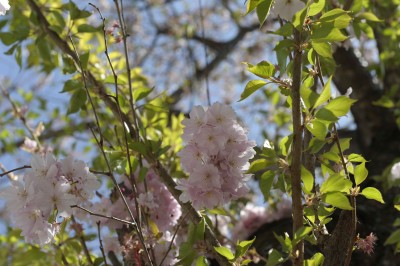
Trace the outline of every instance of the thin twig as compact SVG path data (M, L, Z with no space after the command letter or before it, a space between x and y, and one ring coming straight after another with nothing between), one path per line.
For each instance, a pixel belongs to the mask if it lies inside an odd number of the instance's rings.
M76 234L78 235L82 248L88 261L90 265L94 265L94 264L91 257L90 253L86 244L86 242L82 234L83 233L79 231L76 226L75 226L74 226ZM71 218L74 224L75 225L77 225L77 223L74 216L72 214Z
M77 208L86 212L93 216L95 216L105 218L116 221L121 222L121 223L133 226L135 226L137 225L133 222L132 222L118 218L111 216L95 213L83 207L76 205L72 205L71 208Z
M113 74L115 91L115 96L110 95L110 98L114 99L116 103L118 110L119 117L123 126L126 154L129 170L130 177L133 173L131 158L131 154L128 143L128 133L125 126L124 127L125 122L122 117L122 113L119 101L118 78L108 53L108 44L107 44L105 20L100 10L96 5L89 3L92 6L97 10L102 21L103 31L103 35L105 50L104 52L106 56L109 66ZM138 194L136 182L134 178L129 178L133 191L134 195L133 199L134 199L136 213L138 226L137 225L138 230L139 238L144 240L141 230L141 206L138 204L137 197ZM144 246L146 245L142 243Z
M204 39L205 37L204 18L203 13L203 9L202 2L203 1L199 0L200 18L201 22L200 20L202 38ZM210 92L209 81L209 73L208 70L205 74L206 89L207 101L208 105L211 106ZM208 51L207 46L204 42L203 44L204 50L205 66L206 70L208 67Z
M8 171L6 171L0 174L0 177L2 177L11 173L19 170L33 168L29 165L23 165L25 166L18 167Z
M98 236L99 240L100 248L104 261L105 265L107 266L108 264L107 265L107 260L105 254L102 241L101 237L100 222L101 221L97 221L97 226Z
M188 212L183 216L182 216L181 220L177 226L177 227L171 240L168 248L164 256L159 265L160 266L164 265L163 264L163 263L167 257L169 252L171 251L173 243L175 239L178 232L178 231L183 223L184 222L185 222L187 215L188 217L189 212Z

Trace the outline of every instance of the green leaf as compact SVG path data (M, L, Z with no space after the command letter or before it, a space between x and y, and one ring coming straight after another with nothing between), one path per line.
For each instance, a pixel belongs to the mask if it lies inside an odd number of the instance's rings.
M66 10L70 12L71 19L74 20L86 18L92 15L92 13L84 10L80 10L72 1L69 1L69 2L63 5L61 9Z
M293 139L293 135L291 134L292 135L286 136L280 141L279 145L282 155L287 156L289 151L289 149L292 143Z
M90 52L88 52L90 51L86 52L80 55L80 59L83 70L87 70L87 67L88 65Z
M366 187L366 188L362 190L361 194L365 197L369 199L375 200L379 202L384 204L385 203L382 196L381 192L377 189L373 187Z
M230 261L234 259L235 258L234 254L230 251L231 250L223 246L219 246L221 247L214 247L214 248L218 253L226 258Z
M331 88L330 83L331 85L332 76L330 76L323 89L321 93L315 103L313 107L313 108L317 108L318 107L329 100L331 96Z
M264 0L260 2L256 8L256 10L259 22L260 22L260 27L263 25L270 11L272 4L272 0Z
M309 76L304 81L301 86L300 91L301 96L307 108L310 109L315 105L315 103L319 96L317 93L310 89L313 86L314 82L313 77Z
M87 33L85 32L89 33L98 32L101 30L101 27L95 27L91 25L87 24L82 24L77 27L78 32L83 33Z
M343 41L347 39L347 36L346 36L337 28L333 26L333 23L324 23L324 25L319 25L314 27L311 34L311 40L315 42L326 42Z
M79 89L83 87L83 85L80 81L75 79L73 79L66 81L64 84L63 90L59 93L69 92L74 90Z
M292 242L292 246L295 246L299 241L303 239L312 231L312 227L306 226L302 226L302 227L298 229L295 233L295 234L294 238Z
M395 103L394 103L393 99L392 99L389 97L385 95L384 95L378 100L373 102L374 105L383 107L391 109L389 108L391 108L395 107Z
M324 107L317 111L316 116L319 119L326 121L335 122L337 121L339 117L346 115L349 111L351 106L356 100L348 98L347 96L340 96L332 100Z
M252 80L248 82L245 88L245 89L241 95L239 102L245 99L251 95L252 94L259 89L263 87L268 83L262 80Z
M136 88L133 92L133 98L136 102L139 101L147 96L153 91L154 87L152 88L142 87L138 87L140 88Z
M352 186L352 182L343 176L339 174L332 174L328 179L323 182L320 189L320 193L323 194L331 192L344 192L348 193L350 189Z
M15 35L10 32L0 32L0 39L3 43L4 45L8 46L12 44L18 40L16 39Z
M311 44L314 49L320 56L325 57L332 58L332 51L331 46L329 43L323 42L319 42L311 41Z
M320 151L322 147L326 144L325 140L321 140L317 138L312 138L309 144L308 149L310 153L316 153Z
M307 15L310 16L314 16L318 14L324 9L325 5L325 0L317 0L315 1L310 6Z
M400 242L400 229L399 229L395 231L388 237L389 238L385 241L384 245L386 245L395 244Z
M360 12L363 6L363 1L365 0L354 0L353 3L352 7L350 8L350 12L351 11L355 13L356 13Z
M324 255L320 253L315 253L317 254L314 254L312 258L305 261L305 266L318 266L323 265L324 259Z
M357 16L358 19L364 19L368 21L375 22L382 22L382 20L380 20L380 19L376 17L376 15L370 12L364 12L366 13L362 13Z
M259 181L260 187L260 189L264 197L265 201L267 201L269 197L273 183L275 177L275 173L272 171L265 171L261 176Z
M197 258L196 263L195 265L198 266L206 266L208 265L205 257L203 256L201 256Z
M197 240L204 240L205 224L205 220L206 219L202 218L199 223L196 227L195 230L194 239Z
M361 163L366 162L366 160L362 155L356 154L352 153L354 154L347 155L349 156L347 158L349 162L357 162Z
M211 214L215 214L218 215L229 216L229 215L225 209L221 207L217 208L215 208L207 211Z
M265 159L259 159L252 161L248 170L248 173L255 173L265 168L269 165L267 160Z
M302 165L301 168L301 178L305 188L306 192L306 193L310 194L313 188L314 184L314 178L310 171L307 169Z
M268 260L266 266L274 266L279 264L283 262L284 260L280 252L275 249L271 249L269 252Z
M294 15L292 24L297 30L302 31L302 28L304 24L305 19L307 15L307 11L308 7L306 6L301 10L299 11Z
M237 244L235 258L238 258L244 255L251 246L255 240L256 239L255 236L252 240L248 240L242 241Z
M276 70L274 65L269 62L265 61L261 61L261 62L254 66L254 65L247 63L246 63L248 67L247 70L256 75L262 78L267 79L273 76L274 75Z
M347 11L344 10L339 8L334 9L330 10L322 15L319 19L320 22L327 22L336 20L339 17L345 14L347 14Z
M355 182L357 186L361 184L367 177L368 175L368 171L365 166L365 162L363 162L355 167L354 174Z
M81 107L85 105L87 99L87 95L85 90L83 89L78 89L72 94L67 112L67 115L72 114L78 112L81 108Z
M354 208L352 208L348 199L343 193L339 192L332 192L323 195L323 201L335 207L346 210L351 210Z
M287 37L291 36L293 33L293 29L294 29L292 24L291 23L287 23L285 24L281 27L277 29L274 33L275 34L282 36Z
M246 10L246 15L253 11L260 3L266 1L264 0L249 0L247 1Z
M309 122L306 126L306 127L317 139L321 140L325 140L327 133L327 125L324 123L316 119L313 119L313 120Z
M349 150L351 138L340 138L339 143L342 152L346 151L348 148ZM337 145L333 145L330 150L332 152L339 154L339 149Z

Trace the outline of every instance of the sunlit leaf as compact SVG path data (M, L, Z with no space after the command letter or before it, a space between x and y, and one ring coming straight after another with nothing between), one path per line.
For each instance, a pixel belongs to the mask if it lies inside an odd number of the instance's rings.
M252 80L248 82L245 88L245 89L241 95L239 102L245 99L251 95L252 94L259 89L263 87L267 84L267 82L262 80Z
M365 197L369 199L375 200L381 203L385 203L382 196L381 192L377 189L373 187L366 187L368 188L364 188L360 194L361 194Z
M346 210L351 210L353 209L350 204L349 200L343 193L339 192L329 192L331 193L324 194L323 197L323 201L335 207Z

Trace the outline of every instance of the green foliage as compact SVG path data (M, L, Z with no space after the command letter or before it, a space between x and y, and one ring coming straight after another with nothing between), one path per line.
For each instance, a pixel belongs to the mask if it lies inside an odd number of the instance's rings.
M377 201L381 203L386 203L383 200L381 193L379 190L373 187L366 187L368 188L364 188L360 194L361 194L365 197L369 199L372 199Z

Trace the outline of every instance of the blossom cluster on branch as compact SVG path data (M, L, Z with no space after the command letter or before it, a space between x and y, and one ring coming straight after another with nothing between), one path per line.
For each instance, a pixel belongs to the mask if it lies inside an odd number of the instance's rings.
M80 204L86 202L93 197L95 191L100 187L100 183L97 179L96 176L89 172L89 169L83 161L76 160L70 155L65 160L58 161L52 154L48 153L45 156L34 154L31 160L31 169L23 176L11 181L11 186L1 191L0 196L5 199L7 208L10 213L14 226L22 230L21 234L25 239L29 243L42 245L50 243L53 239L58 229L57 217L70 217L74 212L71 206Z
M191 201L196 209L207 208L212 208L220 206L245 195L249 191L245 184L247 175L243 173L249 166L248 161L254 156L255 152L253 148L256 144L254 141L249 141L247 137L246 130L237 122L235 113L231 107L220 103L215 103L207 109L200 106L194 107L190 114L190 118L184 119L182 123L185 127L182 138L188 143L178 154L181 159L181 163L184 170L189 173L189 178L181 180L176 188L182 191L180 198L182 202L186 202Z
M182 213L181 207L165 185L161 182L159 176L155 174L152 170L149 170L145 176L143 181L139 182L138 178L134 178L137 185L137 195L130 189L131 185L126 177L120 185L122 191L130 209L135 216L137 212L135 197L142 210L146 215L146 220L152 230L143 230L147 249L153 248L154 254L157 262L160 263L167 251L169 246L176 247L176 239L172 244L172 235ZM143 248L137 236L132 234L128 229L124 234L124 223L106 218L111 216L123 220L130 220L130 216L126 209L121 197L114 199L102 197L101 201L94 203L91 208L92 212L104 215L104 217L93 216L89 217L92 222L100 222L101 226L106 226L111 230L117 230L122 237L122 241L118 244L117 238L105 238L106 247L106 251L113 251L118 254L121 250L125 258L129 260L134 256L130 256ZM165 263L172 263L176 258L176 248L168 252ZM109 245L114 248L108 249ZM114 246L109 244L115 242ZM157 235L157 231L162 233ZM138 172L135 177L139 176Z

